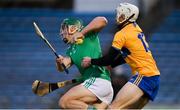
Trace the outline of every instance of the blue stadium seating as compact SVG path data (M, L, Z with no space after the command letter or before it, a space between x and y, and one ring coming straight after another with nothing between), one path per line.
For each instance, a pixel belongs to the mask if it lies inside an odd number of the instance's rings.
M180 20L180 10L175 10L166 18L165 18L161 25L160 25L152 35L150 41L149 39L150 47L156 60L161 73L161 77L160 90L158 94L157 98L154 102L154 104L166 104L170 106L171 104L174 105L180 104L180 98L179 100L180 94L180 87L178 84L178 83L180 79L180 64L179 66L180 58L180 33L180 26L178 21Z

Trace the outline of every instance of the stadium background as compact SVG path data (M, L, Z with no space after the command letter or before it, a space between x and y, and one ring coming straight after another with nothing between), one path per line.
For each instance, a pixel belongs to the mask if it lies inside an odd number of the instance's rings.
M32 23L34 20L38 23L44 33L57 50L59 54L65 55L65 50L67 46L61 41L58 35L59 31L60 23L65 17L78 17L84 20L85 25L96 16L106 16L110 24L100 33L100 40L104 54L106 52L106 48L110 46L114 34L117 28L115 22L115 15L114 10L118 3L124 1L132 3L136 5L140 8L140 17L137 21L143 29L147 37L147 40L153 53L154 57L161 72L161 80L159 93L155 101L148 104L145 108L180 108L180 88L179 84L180 76L180 64L179 66L180 58L180 16L180 2L177 0L0 0L0 76L0 108L58 108L58 98L70 87L63 88L43 97L39 97L33 94L31 90L31 85L33 81L37 79L48 82L56 82L74 78L79 75L77 70L74 66L70 69L70 74L60 73L55 69L55 57L50 51L41 39L38 38L34 31ZM130 75L130 71L127 65L123 65L115 68L112 72L117 73L113 77L113 82L117 90L125 82Z

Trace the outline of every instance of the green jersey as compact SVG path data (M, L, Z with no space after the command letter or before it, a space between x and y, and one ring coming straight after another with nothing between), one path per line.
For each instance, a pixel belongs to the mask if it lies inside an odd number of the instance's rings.
M75 64L79 70L82 76L83 81L84 80L88 79L92 77L101 78L108 80L110 80L110 74L108 70L107 70L103 67L92 65L91 66L87 68L83 68L81 65L81 63L84 57L98 58L102 56L102 54L99 40L98 35L99 34L95 33L91 32L92 33L88 33L83 40L83 43L81 44L71 44L69 48L68 49L66 54L71 58L73 64Z

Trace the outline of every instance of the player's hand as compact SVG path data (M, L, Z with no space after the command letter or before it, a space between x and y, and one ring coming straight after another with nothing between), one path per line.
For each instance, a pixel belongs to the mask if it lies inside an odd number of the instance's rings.
M60 55L59 54L59 58L56 58L56 63L61 64L63 63L64 57Z
M57 68L59 71L63 71L63 68L61 64L64 63L64 57L60 55L59 54L59 58L56 58L56 64Z
M84 36L81 32L77 32L72 35L72 39L71 43L79 43L77 44L82 43L83 40L81 40L85 37Z
M85 68L89 67L91 64L91 58L89 57L84 57L81 63L81 66Z

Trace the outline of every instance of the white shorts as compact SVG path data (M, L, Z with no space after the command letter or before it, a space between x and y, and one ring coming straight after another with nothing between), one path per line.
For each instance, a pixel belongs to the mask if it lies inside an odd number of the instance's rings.
M105 103L109 105L111 102L113 98L113 89L110 81L100 78L98 78L92 77L92 78L85 80L82 84L83 86L89 90L98 97L98 99Z

